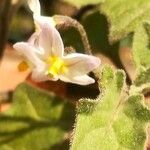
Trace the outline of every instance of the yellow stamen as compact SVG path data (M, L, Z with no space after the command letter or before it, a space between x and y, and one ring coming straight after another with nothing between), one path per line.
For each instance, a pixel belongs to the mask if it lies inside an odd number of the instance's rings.
M47 72L47 74L51 76L51 75L54 76L65 73L67 70L67 69L64 62L61 58L54 56L53 57L49 57L47 60L47 62L50 66Z
M27 63L28 62L22 61L18 66L18 70L21 72L26 71L29 67Z

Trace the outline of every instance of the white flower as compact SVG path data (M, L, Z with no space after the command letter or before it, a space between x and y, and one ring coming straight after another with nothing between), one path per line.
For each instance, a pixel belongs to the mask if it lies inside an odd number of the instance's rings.
M100 59L96 57L88 55L76 53L68 54L69 55L64 55L64 46L61 38L59 33L54 26L49 24L50 23L44 23L41 27L40 31L39 32L35 32L31 37L28 42L19 42L14 45L14 47L17 51L21 53L26 57L27 63L32 69L32 79L39 82L42 81L50 80L54 80L55 81L59 79L66 82L69 82L82 85L87 85L95 82L95 80L87 75L89 72L97 68L100 64Z
M33 13L34 22L36 27L36 30L39 31L42 26L46 23L51 25L56 26L56 24L53 18L54 17L42 16L41 13L41 7L39 1L40 0L28 0L28 3L29 7Z

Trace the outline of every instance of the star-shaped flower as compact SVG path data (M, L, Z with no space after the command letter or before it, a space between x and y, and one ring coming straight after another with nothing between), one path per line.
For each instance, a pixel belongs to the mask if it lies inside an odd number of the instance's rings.
M67 54L69 55L64 55L64 47L63 42L59 33L54 26L49 24L50 23L44 23L41 27L39 31L34 33L31 37L28 42L19 42L14 45L14 48L19 52L23 54L26 58L26 63L23 64L25 65L20 66L20 69L24 70L24 66L30 66L32 69L32 79L36 81L42 81L51 80L55 81L59 79L66 82L69 82L82 85L87 85L95 82L95 80L87 75L89 72L97 68L100 64L100 59L94 56L77 53Z

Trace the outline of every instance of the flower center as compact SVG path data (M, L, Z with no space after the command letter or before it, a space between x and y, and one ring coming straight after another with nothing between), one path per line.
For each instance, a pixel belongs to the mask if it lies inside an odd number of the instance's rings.
M55 76L61 74L67 71L65 70L67 69L64 62L60 57L54 56L53 57L49 57L47 60L47 64L50 65L46 74L52 76L50 75Z

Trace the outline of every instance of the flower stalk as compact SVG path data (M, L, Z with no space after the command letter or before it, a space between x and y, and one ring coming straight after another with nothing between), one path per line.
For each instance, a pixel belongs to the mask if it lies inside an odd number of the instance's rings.
M81 37L81 38L84 48L86 54L91 55L92 53L92 52L89 42L86 32L83 26L76 20L70 17L66 16L59 15L55 15L53 16L55 23L56 21L57 27L58 28L67 28L74 27L79 33Z

